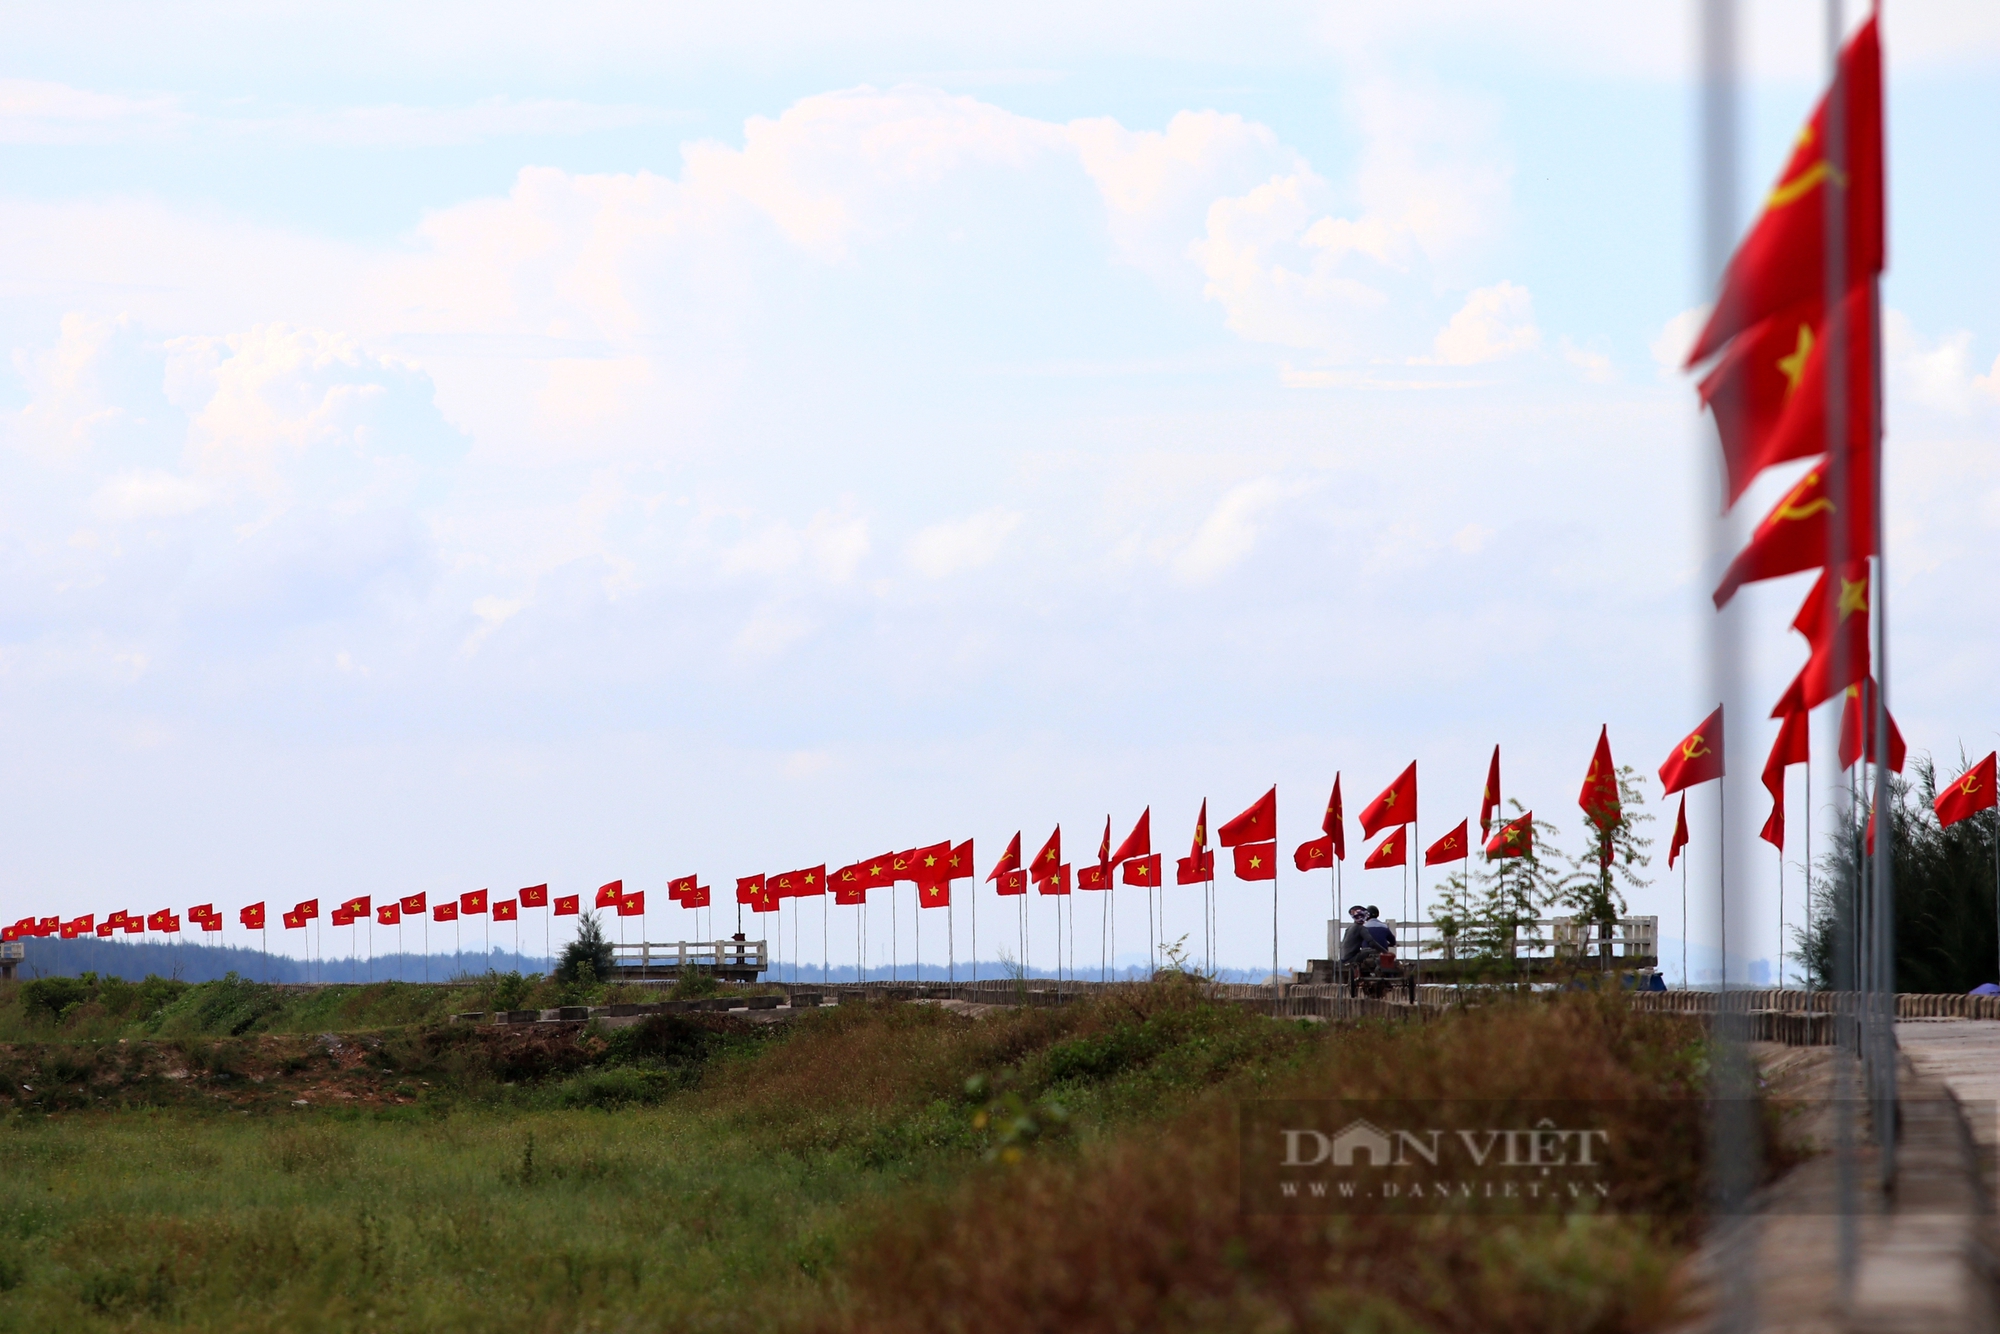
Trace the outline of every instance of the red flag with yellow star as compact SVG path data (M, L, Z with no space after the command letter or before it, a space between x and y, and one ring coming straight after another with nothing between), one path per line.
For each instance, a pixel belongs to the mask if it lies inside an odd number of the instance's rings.
M1036 878L1036 885L1038 892L1044 895L1069 895L1071 891L1071 866L1067 863L1061 863L1050 874Z
M1934 809L1941 827L1948 827L1979 812L1995 807L1996 762L2000 760L2000 753L1991 753L1968 770L1939 793L1934 803Z
M1336 860L1344 862L1345 853L1343 801L1341 791L1341 775L1337 772L1322 824L1323 833L1329 838L1331 852Z
M1487 860L1492 860L1529 855L1533 848L1533 814L1529 811L1498 829L1484 846Z
M1277 814L1275 784L1268 792L1235 818L1228 821L1217 830L1217 840L1222 847L1234 847L1241 844L1274 840Z
M1039 881L1057 873L1061 863L1061 829L1059 823L1035 857L1030 869L1032 878Z
M1737 337L1699 387L1702 400L1713 412L1725 459L1728 504L1732 505L1760 473L1779 463L1826 453L1826 341L1822 321L1822 299L1816 296L1756 323ZM1849 374L1849 400L1845 412L1851 449L1863 455L1869 450L1873 417L1872 376ZM1852 290L1840 305L1840 317L1850 359L1872 347L1870 289L1865 285Z
M1364 869L1379 869L1407 865L1407 846L1408 826L1404 825L1395 829L1368 855L1363 864Z
M1719 707L1679 744L1660 768L1659 775L1664 787L1664 795L1670 795L1687 787L1724 777L1723 738L1723 707Z
M1274 880L1277 875L1277 853L1275 841L1254 843L1241 843L1233 845L1234 869L1238 879L1248 881Z
M904 878L912 879L918 887L920 903L931 904L926 892L932 887L946 882L950 869L949 862L951 844L949 839L913 850L908 856L910 868Z
M1157 853L1151 853L1145 856L1132 858L1122 863L1122 878L1125 885L1154 885L1162 883L1163 856Z
M1842 769L1850 768L1862 757L1862 738L1865 732L1868 742L1865 758L1868 764L1877 763L1878 753L1872 727L1864 727L1862 692L1865 686L1869 714L1873 713L1875 694L1880 687L1871 676L1863 684L1848 687L1842 709L1838 749L1839 762ZM1901 773L1907 756L1907 746L1892 715L1885 712L1889 734L1888 757L1890 770Z
M1793 627L1807 639L1812 654L1796 681L1797 699L1789 713L1818 706L1849 686L1867 679L1871 670L1869 624L1870 598L1869 564L1865 559L1848 562L1842 571L1823 570L1793 622Z
M1758 217L1727 266L1717 304L1686 360L1689 367L1705 360L1750 325L1826 290L1826 204L1829 179L1846 188L1837 192L1844 202L1846 268L1841 286L1845 291L1882 270L1885 258L1883 139L1881 64L1876 20L1871 17L1848 42L1840 54L1835 88L1841 92L1844 171L1827 161L1828 115L1833 89L1821 98Z
M890 852L867 860L859 864L863 869L864 888L868 889L893 887L897 877L895 866L897 854Z
M1408 767L1363 810L1360 817L1364 838L1372 837L1384 828L1415 822L1417 815L1417 764L1413 760Z

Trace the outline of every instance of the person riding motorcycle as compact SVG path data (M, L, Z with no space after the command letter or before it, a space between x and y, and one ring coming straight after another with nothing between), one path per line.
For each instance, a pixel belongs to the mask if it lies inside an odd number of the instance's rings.
M1339 962L1343 964L1354 964L1364 949L1370 947L1371 938L1367 930L1367 909L1360 904L1349 909L1350 925L1343 934Z
M1371 904L1366 909L1365 931L1377 948L1387 951L1393 951L1397 941L1392 930L1380 920L1379 909Z

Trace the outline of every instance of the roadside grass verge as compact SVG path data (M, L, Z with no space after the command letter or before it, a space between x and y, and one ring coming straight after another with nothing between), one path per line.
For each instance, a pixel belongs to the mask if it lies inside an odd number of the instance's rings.
M1705 1070L1699 1031L1667 1016L1636 1015L1614 998L1578 997L1492 1006L1426 1025L1335 1030L1302 1062L1269 1062L1177 1115L1084 1143L1074 1154L1036 1154L1013 1166L982 1166L952 1185L883 1208L842 1257L842 1300L815 1321L821 1330L953 1331L987 1328L1092 1330L1318 1330L1612 1331L1651 1328L1672 1316L1671 1272L1699 1222L1702 1144L1648 1113L1660 1100L1697 1098ZM1239 1209L1235 1096L1254 1086L1257 1097L1625 1101L1614 1139L1645 1146L1630 1159L1652 1216L1480 1217L1418 1215L1320 1218L1249 1215Z
M46 1044L39 1059L144 1066L161 1096L204 1082L195 1072L163 1089L160 1064L236 1063L267 1078L265 1101L237 1106L213 1093L124 1110L0 1111L0 1329L528 1331L611 1329L1330 1328L1633 1329L1664 1308L1663 1274L1685 1248L1684 1228L1632 1219L1539 1220L1258 1220L1235 1212L1233 1106L1242 1096L1684 1096L1701 1076L1695 1029L1588 998L1504 1006L1423 1026L1346 1029L1275 1021L1159 983L1060 1008L999 1010L976 1020L927 1004L846 1005L766 1028L717 1015L656 1016L638 1026L538 1037L413 1024L343 1041L282 1037ZM412 1096L335 1103L336 1075ZM1698 1190L1698 1161L1668 1161L1656 1190ZM287 1099L306 1085L320 1090L303 1110ZM265 1050L296 1051L282 1071Z

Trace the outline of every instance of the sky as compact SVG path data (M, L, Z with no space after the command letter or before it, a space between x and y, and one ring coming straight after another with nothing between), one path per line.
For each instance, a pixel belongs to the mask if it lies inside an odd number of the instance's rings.
M1017 829L1031 853L1059 821L1073 862L1151 808L1156 849L1180 855L1203 799L1217 823L1277 784L1283 849L1314 834L1336 772L1351 816L1344 895L1401 914L1399 873L1363 870L1355 812L1414 758L1424 843L1475 811L1492 746L1502 747L1503 787L1580 847L1577 795L1599 728L1643 775L1662 850L1672 816L1652 772L1711 708L1713 449L1678 361L1699 315L1693 7L1544 4L724 5L74 4L21 10L0 60L0 343L0 917L464 890L647 888L650 939L693 936L664 882L695 871L725 900L735 878L972 836L983 873ZM1890 204L1886 316L1889 701L1912 745L1947 773L1995 742L2000 506L2000 170L2000 11L1963 0L1909 0L1886 15ZM1691 938L1713 946L1726 891L1744 959L1778 949L1779 856L1757 842L1767 707L1806 656L1789 623L1806 577L1751 588L1728 618L1745 656L1727 743L1732 780L1692 796ZM1826 58L1821 5L1762 0L1744 6L1740 205L1745 223L1814 100ZM1276 889L1280 962L1324 955L1329 885L1287 868ZM1271 892L1220 880L1221 962L1269 967ZM1681 878L1656 861L1629 906L1681 937ZM988 960L1016 909L961 888L952 949L976 910ZM1144 896L1121 890L1118 954L1143 953ZM1821 832L1835 775L1821 718L1810 808ZM1194 891L1168 890L1165 933L1200 938ZM1731 517L1746 528L1797 475L1769 473ZM1786 851L1786 922L1799 919L1802 835ZM831 911L833 962L853 960L854 910ZM1054 915L1034 901L1032 956L1053 956ZM887 904L870 907L870 963L887 963Z

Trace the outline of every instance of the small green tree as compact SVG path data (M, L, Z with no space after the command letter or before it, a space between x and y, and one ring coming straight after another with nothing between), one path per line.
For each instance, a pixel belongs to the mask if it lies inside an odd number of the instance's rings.
M1537 818L1530 823L1534 834L1527 852L1520 856L1474 861L1469 876L1463 871L1449 875L1441 895L1443 906L1433 914L1442 942L1449 941L1454 956L1484 971L1511 972L1519 945L1538 946L1541 942L1536 924L1540 908L1558 895L1569 875L1561 855L1549 856L1559 835L1555 825ZM1517 799L1509 802L1517 817L1528 814Z
M1637 872L1649 864L1652 839L1640 835L1638 827L1655 819L1645 808L1644 788L1638 771L1628 765L1617 770L1620 801L1615 817L1600 825L1595 819L1586 822L1586 847L1570 861L1570 870L1548 900L1550 906L1569 908L1584 921L1600 925L1600 956L1608 968L1611 952L1610 931L1628 908L1623 889L1637 889L1648 883Z
M1890 850L1894 911L1895 989L1929 993L1963 992L1996 978L1996 923L1995 840L2000 837L2000 812L1988 810L1943 829L1933 812L1938 786L1933 758L1918 754L1911 758L1909 778L1891 774L1891 787L1882 804L1893 842ZM1832 850L1820 858L1812 920L1796 934L1811 988L1849 985L1833 959L1841 918L1849 911L1862 867L1869 862L1865 838L1868 815L1865 802L1856 802L1849 811L1846 827L1835 833Z
M614 953L611 944L604 936L596 913L588 913L580 917L576 938L565 947L556 971L557 980L571 985L601 982L612 975L614 964Z

